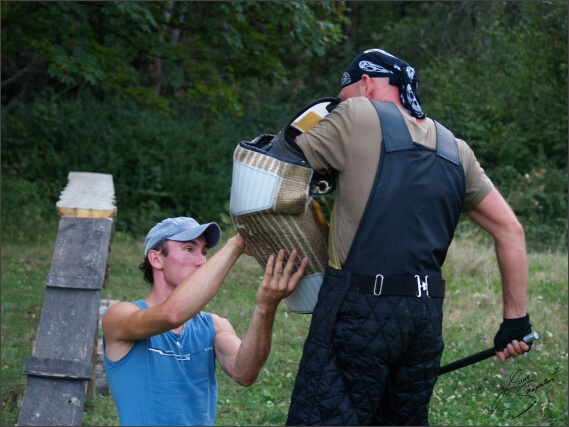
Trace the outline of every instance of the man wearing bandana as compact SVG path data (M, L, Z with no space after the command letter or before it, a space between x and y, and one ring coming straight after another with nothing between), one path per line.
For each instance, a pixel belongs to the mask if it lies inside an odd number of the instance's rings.
M342 77L339 105L309 131L287 140L291 147L302 150L312 168L320 174L336 174L336 194L330 222L329 259L300 363L287 421L287 425L428 425L428 406L438 374L443 347L442 319L445 284L441 270L461 212L465 212L477 224L493 236L503 289L503 320L494 341L496 354L501 361L529 351L530 345L519 341L532 330L526 308L528 275L524 231L514 213L486 175L469 146L423 112L417 92L418 79L413 68L404 61L380 49L369 49L357 56L348 66Z

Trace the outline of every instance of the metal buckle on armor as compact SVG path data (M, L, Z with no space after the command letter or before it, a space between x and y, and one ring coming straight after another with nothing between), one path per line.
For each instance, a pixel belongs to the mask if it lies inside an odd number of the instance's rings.
M417 279L417 285L418 291L416 297L421 297L423 291L426 293L427 297L431 297L429 296L428 287L428 276L425 276L425 280L421 283L421 279L419 275L417 275L413 276Z
M375 280L373 293L376 297L377 296L381 295L382 291L384 276L380 274L377 274ZM379 292L377 292L377 288L378 280L379 276L381 278L380 283Z

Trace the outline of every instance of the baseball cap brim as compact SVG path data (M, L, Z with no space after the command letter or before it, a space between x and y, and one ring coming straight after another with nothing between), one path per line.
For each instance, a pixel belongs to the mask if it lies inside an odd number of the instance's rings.
M217 223L209 223L188 229L185 229L165 239L169 240L182 241L187 241L192 240L198 237L203 234L206 237L207 245L210 248L214 247L219 241L221 236L221 232L220 228Z
M210 249L219 242L221 235L221 231L219 225L215 222L203 224L199 224L195 219L187 217L179 217L177 218L169 218L164 220L153 227L145 238L144 247L144 252L145 256L160 243L165 240L188 241L195 239L201 235L205 235L207 245Z

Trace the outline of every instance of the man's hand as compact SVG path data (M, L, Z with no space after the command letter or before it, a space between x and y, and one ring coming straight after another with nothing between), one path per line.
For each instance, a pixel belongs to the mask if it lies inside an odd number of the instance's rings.
M257 302L259 306L276 307L280 301L290 295L295 289L304 273L308 263L307 256L303 259L298 269L294 272L294 266L297 256L297 251L293 249L285 265L284 262L284 255L285 251L281 248L275 261L274 255L270 256L267 263L263 280L257 292Z
M515 357L526 352L530 350L530 346L522 341L513 340L510 344L509 342L506 347L501 351L496 351L496 354L500 360L502 362L511 357Z
M494 339L494 347L496 351L496 354L503 363L508 357L515 357L530 350L531 344L527 344L522 341L518 341L517 338L521 338L531 333L532 332L531 325L529 321L529 313L524 317L512 319L504 319Z
M250 250L246 245L245 239L238 233L233 237L233 241L238 250L247 255L252 256L252 252Z

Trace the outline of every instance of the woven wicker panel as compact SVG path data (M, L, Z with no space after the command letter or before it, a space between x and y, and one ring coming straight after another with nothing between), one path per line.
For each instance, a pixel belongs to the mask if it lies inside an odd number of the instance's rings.
M309 183L313 172L311 168L290 164L267 155L238 146L235 150L234 155L234 161L241 163L252 168L272 173L279 176L279 183L274 203L271 210L276 213L295 214L300 214L306 210L310 201L309 190ZM256 188L251 188L246 190L254 192Z
M309 264L306 271L307 275L324 272L328 260L327 247L328 226L318 204L313 200L308 209L300 215L278 214L270 212L258 212L241 215L231 215L236 228L246 241L247 245L260 265L265 268L268 257L272 254L276 255L281 248L285 250L286 258L294 248L298 250L297 267L304 256L309 256Z
M286 258L294 248L299 254L296 263L297 269L303 257L308 256L309 262L305 275L323 274L327 263L328 224L318 204L311 199L308 192L312 169L287 163L258 152L252 151L240 146L234 152L234 160L252 167L279 175L279 183L276 190L273 206L267 209L241 214L229 213L238 231L244 238L248 247L259 264L264 270L268 257L272 254L276 255L280 249L285 249ZM240 189L239 194L254 192L256 188Z

